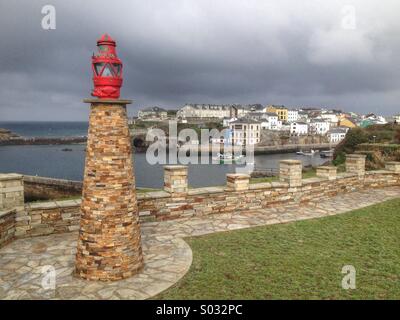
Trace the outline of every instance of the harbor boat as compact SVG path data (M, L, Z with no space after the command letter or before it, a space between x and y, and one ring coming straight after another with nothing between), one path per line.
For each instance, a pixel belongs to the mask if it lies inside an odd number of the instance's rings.
M213 157L213 160L219 162L219 164L227 164L238 163L242 163L244 159L244 156L242 155L233 156L232 153L223 153L225 154L218 153L216 157Z
M322 158L326 158L333 157L334 151L332 148L331 150L327 150L323 151L320 152L320 157Z
M308 156L312 156L316 153L320 151L318 150L314 150L312 148L310 152L304 152L301 150L297 152L296 153L296 154L301 155Z

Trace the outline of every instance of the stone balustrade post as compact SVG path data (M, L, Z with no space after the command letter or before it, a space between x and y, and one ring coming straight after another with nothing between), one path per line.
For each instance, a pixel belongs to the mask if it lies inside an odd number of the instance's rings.
M318 168L317 166L316 173L317 177L326 178L329 180L336 180L337 176L337 167L333 166L319 166Z
M23 209L24 203L24 193L23 176L19 174L11 173L9 174L0 174L0 210L5 209L17 208L17 211Z
M13 239L15 235L23 234L29 227L30 221L30 217L26 214L24 206L24 190L23 175L12 173L8 174L0 174L0 239L0 246L4 245Z
M302 162L299 160L281 160L280 162L279 173L279 177L281 182L284 182L289 183L290 188L291 187L298 187L302 186Z
M232 173L226 175L227 179L227 189L231 191L244 191L249 190L249 187L250 175L246 174Z
M183 165L168 165L164 167L164 190L174 196L187 194L188 188L188 167Z
M362 154L347 154L346 156L346 160L345 164L346 168L346 172L350 173L354 173L358 175L359 176L364 176L365 174L365 165L366 155Z
M395 173L400 173L400 162L390 161L391 162L386 162L385 165L385 169L389 171L391 171Z

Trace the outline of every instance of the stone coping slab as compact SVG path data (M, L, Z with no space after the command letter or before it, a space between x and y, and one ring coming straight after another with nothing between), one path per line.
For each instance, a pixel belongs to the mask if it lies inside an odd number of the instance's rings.
M7 215L15 213L15 208L11 208L13 209L0 210L0 218L4 216L8 216Z
M302 180L303 184L304 185L305 185L321 182L330 180L326 177L312 177L310 178L304 179Z
M2 173L0 175L0 181L14 180L18 179L22 179L23 177L23 175L15 173L10 173L6 174Z
M189 189L188 194L191 195L198 195L212 193L220 193L225 191L226 187L224 186L217 186L213 187L207 187L201 188Z

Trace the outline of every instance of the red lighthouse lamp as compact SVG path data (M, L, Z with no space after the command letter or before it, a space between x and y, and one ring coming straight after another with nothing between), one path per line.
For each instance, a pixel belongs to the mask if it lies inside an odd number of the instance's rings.
M97 97L100 99L118 99L120 95L120 90L123 81L122 74L122 61L117 57L116 50L116 43L108 34L104 34L97 42L98 52L92 56L92 64L94 88L91 95Z

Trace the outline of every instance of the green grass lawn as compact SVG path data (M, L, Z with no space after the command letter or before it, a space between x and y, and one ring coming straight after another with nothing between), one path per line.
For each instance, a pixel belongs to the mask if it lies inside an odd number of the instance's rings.
M267 177L251 178L250 181L251 184L260 183L271 182L275 181L279 181L279 177L278 176L274 176L272 177ZM302 178L305 179L309 178L316 177L316 169L310 169L312 170L308 170L302 173Z
M157 296L158 299L400 299L400 198L344 214L324 218L217 233L205 236L186 238L193 251L193 263L187 275L171 288ZM343 265L353 265L356 270L356 290L342 290L341 281L344 276L341 272Z

